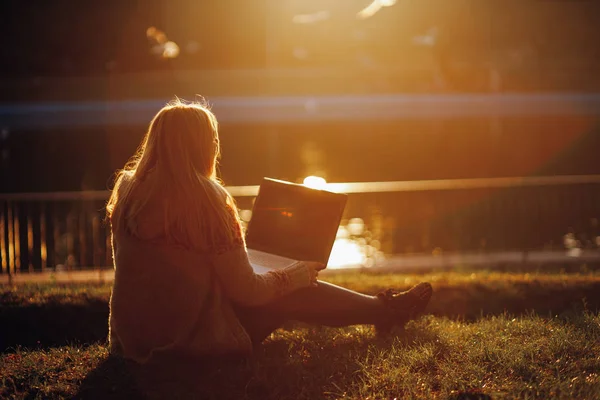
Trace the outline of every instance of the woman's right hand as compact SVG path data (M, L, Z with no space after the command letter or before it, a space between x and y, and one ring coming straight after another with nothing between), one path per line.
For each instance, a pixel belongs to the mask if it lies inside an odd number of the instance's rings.
M310 286L314 287L318 286L318 279L317 281L319 271L325 268L325 266L323 263L311 261L304 261L304 263L307 267L309 278Z

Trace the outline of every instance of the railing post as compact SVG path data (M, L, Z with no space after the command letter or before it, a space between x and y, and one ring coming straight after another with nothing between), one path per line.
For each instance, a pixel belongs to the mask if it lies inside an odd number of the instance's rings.
M75 229L74 229L76 225L75 220L75 213L73 210L69 210L67 216L67 221L65 237L66 239L66 259L65 261L67 270L73 270L73 265L76 261L76 258L74 254Z
M98 215L94 215L92 219L92 240L93 252L92 261L95 267L100 267L101 265L100 259L102 254L101 250L100 231L100 223Z
M7 269L8 274L9 284L12 284L12 276L14 272L14 236L13 215L11 202L9 201L7 204L7 215L8 237L8 271Z
M105 233L105 266L111 266L113 262L112 255L112 245L111 240L110 229L108 225L106 226Z
M86 207L81 207L80 211L78 214L78 231L79 253L79 268L87 266L88 261L87 260L87 252L86 227L86 215L85 211Z
M28 265L28 271L32 273L34 269L33 262L34 253L33 251L34 245L33 222L33 217L30 213L31 207L27 207L27 213L25 213L26 222L27 230L27 243Z
M40 207L40 254L41 268L42 272L45 272L47 265L47 235L46 214L46 210L45 212L46 207L44 202L41 202Z
M17 202L15 201L13 211L13 227L14 257L14 274L21 272L21 252L20 229L20 218L19 207Z
M54 203L52 208L53 208L52 212L53 246L52 266L56 269L59 262L58 259L58 254L60 254L60 228L56 203Z
M8 265L6 243L5 230L7 225L6 222L6 203L1 201L0 206L0 247L1 269L2 273L8 273Z

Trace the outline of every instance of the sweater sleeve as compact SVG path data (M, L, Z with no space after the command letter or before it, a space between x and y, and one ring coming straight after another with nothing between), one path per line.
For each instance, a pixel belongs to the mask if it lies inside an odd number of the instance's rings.
M283 269L275 270L262 274L255 273L249 262L245 247L241 246L213 256L213 266L227 296L235 303L246 306L256 306L265 304L285 294L290 293L297 289L310 286L310 281L308 268L304 262L299 261Z
M263 274L255 273L249 261L241 229L238 223L234 236L234 240L219 245L212 252L213 267L227 296L238 304L248 306L256 306L268 303L276 298L300 288L311 286L308 266L304 262L299 261L285 268L271 271Z

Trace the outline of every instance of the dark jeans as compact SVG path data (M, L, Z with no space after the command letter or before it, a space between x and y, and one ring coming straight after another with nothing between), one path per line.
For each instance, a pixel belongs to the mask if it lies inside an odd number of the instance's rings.
M318 286L302 288L262 306L254 307L236 307L236 312L242 324L250 336L254 345L258 345L271 333L289 320L301 321L306 323L334 327L338 327L362 324L378 324L390 318L390 311L380 300L373 296L368 296L330 283L319 281Z

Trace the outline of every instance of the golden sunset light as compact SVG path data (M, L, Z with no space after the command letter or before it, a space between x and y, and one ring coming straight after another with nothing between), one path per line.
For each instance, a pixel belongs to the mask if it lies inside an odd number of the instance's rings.
M0 1L0 296L0 399L357 399L480 400L505 399L600 400L600 1L442 0L333 0Z

